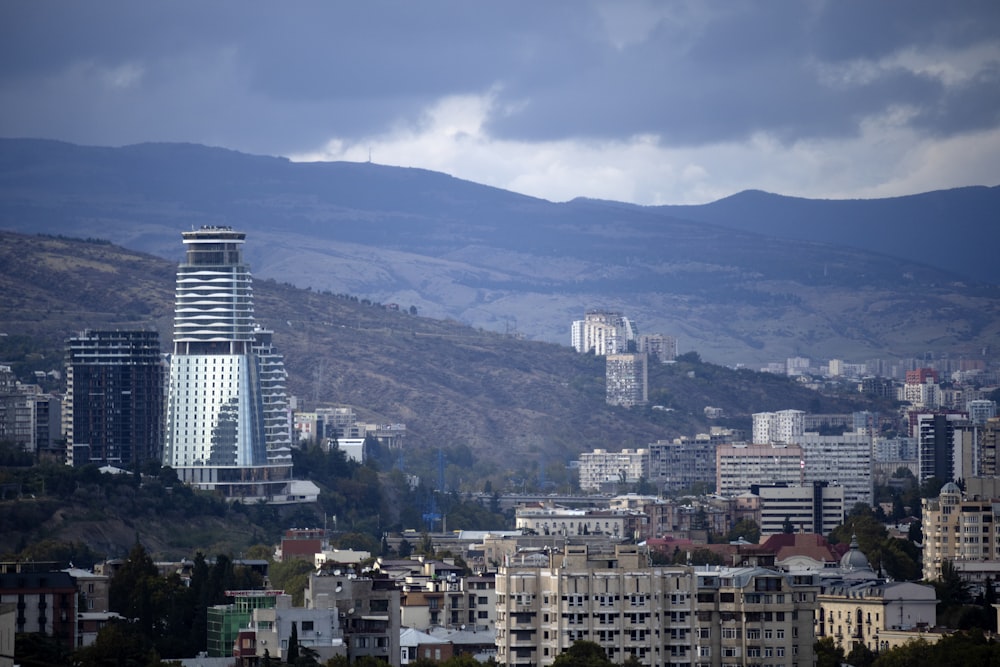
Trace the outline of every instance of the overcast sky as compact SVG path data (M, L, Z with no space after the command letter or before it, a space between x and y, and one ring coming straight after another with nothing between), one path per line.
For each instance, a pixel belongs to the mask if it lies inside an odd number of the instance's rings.
M739 0L675 2L498 1L278 2L206 0L172 2L7 0L0 4L0 136L54 138L82 144L115 146L148 141L192 142L302 160L348 160L424 168L554 201L583 196L645 204L701 203L753 188L790 195L830 198L891 196L966 185L1000 185L1000 2Z

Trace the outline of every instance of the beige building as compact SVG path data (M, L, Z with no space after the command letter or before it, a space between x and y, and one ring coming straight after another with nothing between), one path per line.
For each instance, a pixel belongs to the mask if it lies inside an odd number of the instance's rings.
M558 654L580 639L600 644L611 661L620 664L633 657L648 667L686 666L713 667L724 665L811 665L813 661L813 627L819 578L812 574L787 574L764 568L705 568L650 566L644 553L633 545L619 545L613 554L589 553L585 546L571 546L524 564L505 564L497 575L497 662L507 665L551 665Z
M964 499L961 490L956 484L949 482L942 487L938 498L922 500L923 554L923 576L925 580L932 581L940 578L942 562L949 561L968 583L981 587L988 577L997 578L1000 574L1000 504L987 497L974 496L970 499Z
M933 587L912 582L893 582L878 577L861 551L855 538L851 543L850 549L841 559L840 566L835 573L824 573L816 629L817 638L832 637L836 645L848 653L859 643L874 652L883 652L920 637L933 643L939 635L928 633L936 624L936 594Z

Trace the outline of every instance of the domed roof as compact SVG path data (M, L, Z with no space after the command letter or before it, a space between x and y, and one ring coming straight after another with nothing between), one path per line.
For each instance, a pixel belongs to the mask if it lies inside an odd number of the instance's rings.
M840 559L840 568L846 571L867 570L871 570L870 564L866 556L860 550L856 535L853 535L849 551Z
M953 482L948 482L941 487L940 494L950 494L961 495L961 489Z

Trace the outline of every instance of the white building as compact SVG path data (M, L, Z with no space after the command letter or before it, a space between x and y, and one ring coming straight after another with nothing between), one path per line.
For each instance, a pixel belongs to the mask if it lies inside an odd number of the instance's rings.
M249 266L243 262L242 251L245 235L228 227L204 227L200 230L182 233L187 258L177 270L173 350L170 366L166 438L162 463L175 469L180 480L203 489L218 491L228 497L269 498L286 496L292 468L290 458L282 455L275 461L270 461L268 427L272 441L290 441L290 436L281 436L278 418L283 387L282 370L268 338L259 340L254 318L252 282Z
M637 333L635 324L619 312L599 310L590 310L585 313L585 319L572 322L571 330L572 347L579 353L593 353L598 356L603 356L628 352L630 342L634 343Z
M768 484L755 485L750 489L760 500L760 519L758 523L762 537L784 532L786 522L790 522L795 532L811 533L826 535L843 523L845 513L844 488L822 482L816 482L810 484L783 486Z
M581 454L578 467L580 489L586 491L597 491L612 484L634 484L643 479L649 479L649 449L624 449L619 452L612 452L602 449L596 449L591 452Z
M804 481L804 465L802 450L798 445L776 446L768 445L722 444L716 448L716 490L718 494L728 497L735 497L750 491L752 486L763 482L791 485L798 484Z
M807 432L799 436L793 441L801 447L804 463L804 481L808 483L816 481L837 484L843 487L845 508L848 512L858 503L873 505L872 454L871 437L866 435L846 433L841 435L823 436L816 433Z
M786 444L795 443L798 437L804 433L805 417L805 412L797 410L785 410L776 412L753 413L753 428L752 435L754 444Z

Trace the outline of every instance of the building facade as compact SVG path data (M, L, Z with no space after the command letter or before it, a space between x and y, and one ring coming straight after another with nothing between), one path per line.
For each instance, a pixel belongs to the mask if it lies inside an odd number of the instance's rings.
M827 535L842 523L845 515L844 488L824 482L814 482L801 485L752 485L751 493L759 497L759 524L762 537L784 532L787 523L797 532Z
M749 491L754 484L759 484L763 479L773 483L792 485L802 483L804 479L804 465L802 449L798 445L776 446L755 444L751 445L737 445L719 445L716 450L716 492L723 496L734 497Z
M606 356L606 402L610 405L629 407L644 405L648 402L648 379L647 358L646 354L634 353L625 354L610 354Z
M200 230L182 233L187 259L178 268L177 276L173 350L170 367L164 464L173 467L182 481L207 490L217 490L227 497L274 498L287 494L292 472L290 460L270 460L267 409L273 417L279 412L279 380L262 377L277 370L275 354L269 340L261 340L254 319L252 281L249 266L243 261L242 250L246 235L227 227L204 227ZM277 429L269 436L277 443Z
M612 452L602 449L595 449L594 451L582 453L579 460L579 481L580 489L586 491L597 491L610 486L633 484L649 477L649 449L624 449L619 452Z
M67 442L66 460L68 464L77 466L94 463L100 466L107 465L134 471L147 461L160 461L164 431L164 367L158 334L154 331L84 331L66 342L66 375L67 389L63 405L63 432Z
M598 643L611 661L619 665L633 659L650 667L684 666L713 667L724 665L811 665L813 661L813 625L819 587L815 574L788 575L765 568L701 568L651 565L636 545L618 545L613 553L591 553L586 546L569 545L529 564L505 564L497 574L497 662L506 665L550 665L578 639Z
M873 506L872 451L872 438L866 434L850 433L826 436L808 432L797 437L794 441L802 450L804 466L804 482L825 482L843 487L845 510L850 511L858 502Z
M982 587L987 577L997 578L1000 573L1000 502L995 502L989 498L976 497L971 499L964 498L961 489L951 481L942 487L938 498L922 500L923 556L923 579L929 581L940 579L942 563L948 561L968 583Z
M798 438L802 436L805 430L805 412L797 410L785 410L777 412L753 413L753 427L752 436L754 444L766 444L771 445L796 443Z

